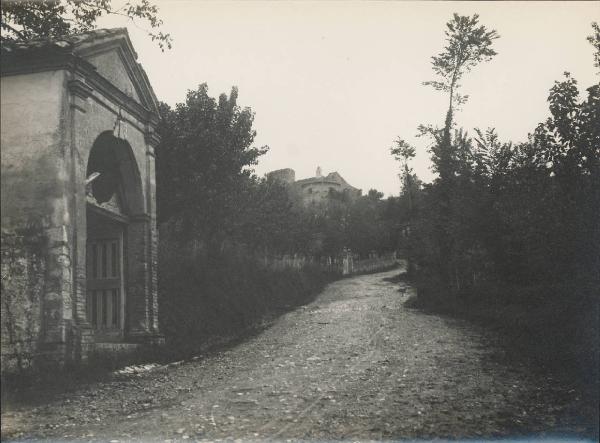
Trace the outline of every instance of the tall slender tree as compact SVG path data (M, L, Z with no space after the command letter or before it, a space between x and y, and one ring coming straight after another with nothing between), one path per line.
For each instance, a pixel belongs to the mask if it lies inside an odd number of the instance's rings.
M480 63L491 60L497 53L492 47L493 41L499 37L495 30L489 30L484 26L479 24L479 16L476 14L471 17L454 14L452 19L446 25L446 44L442 52L432 58L432 68L438 79L423 83L447 94L448 98L448 107L442 130L421 126L420 131L433 137L431 149L434 169L439 175L439 186L437 190L439 210L435 236L439 247L438 265L442 284L448 289L452 289L457 280L457 258L454 253L457 241L453 228L461 224L457 221L465 214L457 213L456 205L453 206L453 196L457 191L457 177L464 168L470 145L464 131L457 131L455 137L452 136L456 111L459 106L467 102L468 96L459 94L463 77Z
M436 56L432 57L432 69L439 79L423 83L431 86L438 91L442 91L448 94L448 108L442 133L438 143L433 148L433 161L442 181L446 181L452 176L452 144L451 133L454 121L454 114L457 106L465 103L469 96L459 94L461 78L481 62L490 60L497 54L492 47L493 41L499 37L495 30L489 30L484 26L479 24L479 16L476 14L471 17L467 16L461 16L455 13L452 20L447 23L446 38L446 45L441 53Z

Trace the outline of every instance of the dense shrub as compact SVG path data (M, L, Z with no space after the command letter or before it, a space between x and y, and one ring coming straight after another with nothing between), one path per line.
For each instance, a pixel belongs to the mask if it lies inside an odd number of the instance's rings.
M166 335L167 349L189 355L216 338L225 339L238 337L260 327L264 321L280 313L310 301L333 277L315 267L275 270L266 268L260 262L249 257L226 254L211 257L184 255L166 257L161 257L159 286L161 317L161 330Z

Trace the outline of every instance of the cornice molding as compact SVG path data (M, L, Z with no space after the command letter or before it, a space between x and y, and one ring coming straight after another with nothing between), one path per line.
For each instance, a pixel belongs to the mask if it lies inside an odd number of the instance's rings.
M74 95L79 97L84 100L90 97L93 91L94 90L81 79L75 79L73 80L69 80L67 85L70 92Z
M16 54L3 54L0 66L0 75L3 76L19 75L56 70L65 70L74 71L77 64L88 65L90 69L96 69L84 60L70 53L53 51L48 53Z
M94 89L110 100L114 104L124 110L144 124L155 125L153 117L154 113L142 105L126 94L94 70L94 72L87 74L87 83Z
M3 55L3 59L0 65L0 76L9 76L51 71L64 70L70 72L74 78L68 84L69 92L81 98L87 98L96 90L116 106L121 108L137 119L144 125L154 128L159 120L156 113L141 104L129 96L100 74L94 66L81 57L70 52L53 51L49 53L42 53L38 52L22 54L11 54Z

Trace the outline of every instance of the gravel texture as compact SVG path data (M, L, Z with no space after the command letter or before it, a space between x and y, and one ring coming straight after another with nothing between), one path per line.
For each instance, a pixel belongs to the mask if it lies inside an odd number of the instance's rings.
M246 440L393 440L433 438L486 438L509 436L594 436L589 420L582 419L582 401L566 381L535 371L524 362L507 362L494 334L465 322L422 313L402 306L412 288L385 280L396 275L397 271L348 278L331 284L312 303L280 317L266 330L231 348L208 356L165 366L150 365L116 374L109 380L82 387L35 406L5 406L2 415L2 440L161 441L237 439Z

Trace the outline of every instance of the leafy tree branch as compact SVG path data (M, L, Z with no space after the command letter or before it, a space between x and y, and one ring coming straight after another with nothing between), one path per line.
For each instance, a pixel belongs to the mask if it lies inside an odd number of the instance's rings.
M145 31L152 41L156 41L161 50L171 48L172 40L171 35L161 32L160 27L164 24L158 15L158 8L147 0L140 0L136 2L127 2L119 8L114 8L110 0L23 0L2 0L1 27L1 42L25 41L36 38L58 38L89 31L95 29L97 20L102 16L111 15L124 17L131 21L137 27ZM149 29L139 26L140 21L148 25Z

